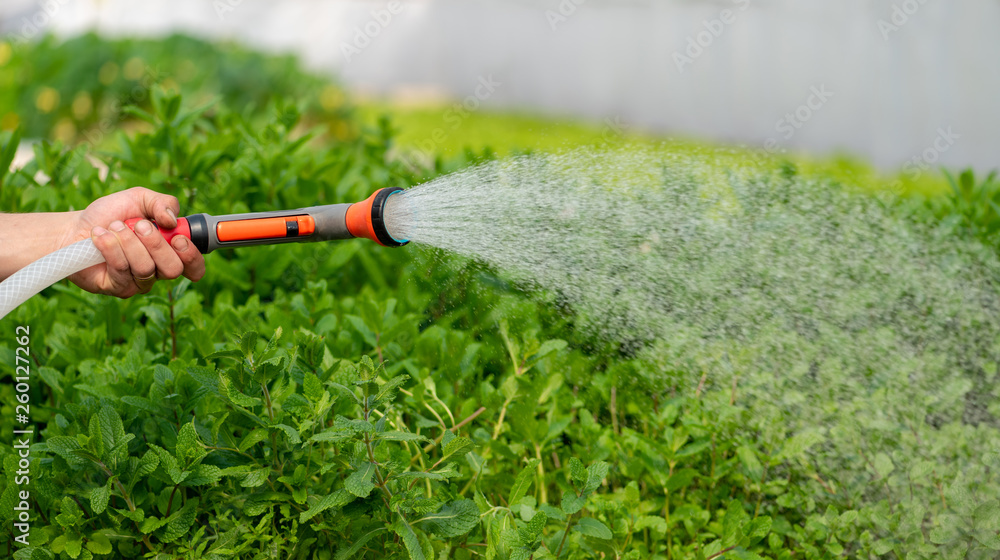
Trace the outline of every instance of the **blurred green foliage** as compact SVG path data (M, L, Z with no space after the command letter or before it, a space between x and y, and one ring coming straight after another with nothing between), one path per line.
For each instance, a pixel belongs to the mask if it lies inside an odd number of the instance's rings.
M131 120L126 113L131 106L149 110L151 91L156 87L181 93L197 105L220 96L234 111L261 110L272 98L294 98L309 101L304 109L308 115L329 119L342 116L344 96L330 81L304 71L295 57L264 55L233 44L217 44L181 35L175 35L160 39L128 39L106 40L91 33L63 41L49 36L37 42L13 43L0 42L0 129L12 130L19 127L25 137L58 139L67 142L99 138Z
M996 170L977 180L974 170L967 169L957 175L944 171L951 190L943 196L926 198L923 202L926 209L946 226L955 228L960 232L983 240L988 246L1000 247L1000 182Z

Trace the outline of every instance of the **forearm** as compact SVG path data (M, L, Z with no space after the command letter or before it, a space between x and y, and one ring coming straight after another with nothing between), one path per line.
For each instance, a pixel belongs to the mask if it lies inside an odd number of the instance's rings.
M0 214L0 281L34 261L76 240L74 235L80 212L7 214Z

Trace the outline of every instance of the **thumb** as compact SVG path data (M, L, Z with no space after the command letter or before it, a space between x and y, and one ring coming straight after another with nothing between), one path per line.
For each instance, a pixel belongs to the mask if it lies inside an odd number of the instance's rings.
M133 196L144 216L153 220L162 227L169 229L177 226L177 215L179 211L179 203L176 197L160 193L141 187L136 187L129 190L131 196Z

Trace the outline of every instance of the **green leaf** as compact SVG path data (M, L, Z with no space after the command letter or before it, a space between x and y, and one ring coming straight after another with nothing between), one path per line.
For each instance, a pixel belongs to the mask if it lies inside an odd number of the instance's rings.
M122 402L136 408L138 408L147 412L157 412L158 408L153 402L146 398L132 395L126 395L121 398Z
M128 509L115 508L115 511L126 518L137 523L142 523L145 517L143 508L138 508L134 511L126 510Z
M380 404L387 400L393 400L395 390L406 381L409 379L409 375L400 375L392 378L387 382L379 387L374 404Z
M254 488L262 485L267 481L271 471L267 468L260 468L251 471L244 476L240 486L248 488Z
M0 186L2 186L5 178L8 173L20 143L21 135L20 128L17 128L8 136L0 149Z
M361 381L367 382L374 380L377 374L377 368L369 355L362 355L358 365L359 365L358 371Z
M545 526L549 518L544 512L540 511L534 514L531 519L524 528L518 530L518 535L521 547L535 548L533 546L536 541L542 534Z
M112 553L112 546L110 540L105 534L95 533L90 536L86 546L87 550L95 554L106 555Z
M78 441L74 438L66 436L52 436L45 440L48 449L61 457L73 467L79 467L85 465L86 461L81 457L80 452L82 449Z
M362 338L368 346L373 348L379 345L375 333L367 326L362 318L355 315L344 315L344 319L362 336ZM363 377L367 373L362 373Z
M158 466L160 461L158 453L149 448L139 461L139 467L137 471L137 477L142 477L147 476L155 471Z
M163 543L170 543L187 534L196 517L198 501L196 498L192 498L178 511L170 516L166 526L159 538Z
M996 501L988 501L977 506L973 513L972 518L976 527L983 530L991 531L995 533L1000 530L1000 502Z
M759 482L763 476L763 467L753 449L747 446L742 446L737 449L737 455L741 463L747 472L747 476L754 482Z
M525 359L525 368L521 371L523 373L529 370L536 365L543 359L548 356L563 349L567 346L567 342L559 339L552 339L544 342L541 346L538 351Z
M279 429L284 432L287 436L290 444L296 445L301 443L301 441L298 430L297 430L291 426L284 424L277 424L272 427Z
M267 439L268 435L268 431L262 428L256 428L249 433L242 439L238 445L238 449L242 452L245 452L258 443Z
M314 402L318 401L322 396L324 392L323 384L313 372L307 372L304 374L303 385L303 392L307 398Z
M586 503L588 497L579 495L573 491L569 491L562 494L561 505L562 512L568 515L572 515L581 510Z
M812 446L824 441L824 436L817 431L807 431L805 432L796 434L787 440L778 454L777 459L785 460L802 456Z
M363 462L345 481L345 489L352 494L359 497L366 498L375 486L372 480L374 476L376 468L375 464L368 462Z
M447 504L436 513L425 517L419 522L427 524L427 530L444 538L455 538L466 534L474 528L479 522L479 509L473 500L464 499Z
M442 453L442 457L437 463L442 465L452 461L457 460L465 456L465 454L475 449L475 445L470 439L463 436L459 436L454 438L444 446Z
M610 540L613 536L611 530L599 520L589 517L583 517L578 520L573 529L587 536L594 537L599 539Z
M75 559L79 557L82 551L82 537L78 534L68 534L65 542L64 549L65 553L71 558Z
M409 432L395 430L393 431L387 431L377 435L380 439L392 441L429 441L429 439L421 435Z
M352 438L356 432L350 430L338 429L337 427L333 427L310 437L310 441L321 442L337 442Z
M99 514L105 511L108 505L110 497L110 493L109 486L112 482L113 478L108 480L107 484L93 489L90 496L91 507L95 514Z
M239 346L242 353L247 359L251 358L256 347L258 339L258 334L254 331L247 331L240 338Z
M355 496L344 489L338 489L332 493L323 497L306 511L301 513L299 517L299 523L305 523L320 513L330 508L341 507L349 503L355 499Z
M698 476L698 471L688 468L683 468L674 472L666 482L665 489L670 492L673 492L689 486L694 479Z
M525 496L532 483L540 461L536 458L528 461L527 466L522 469L516 477L509 496L508 504L513 505L518 503L523 496Z
M379 528L367 533L357 540L350 548L342 550L336 555L335 560L347 560L351 558L354 558L358 551L373 538L384 532L389 530L385 528Z
M749 518L743 507L742 503L736 500L729 502L722 524L722 542L723 546L728 546L735 545L743 535L742 528Z
M174 484L180 484L189 475L189 471L183 471L179 466L177 459L166 450L155 445L150 445L150 448L156 451L159 457L159 461L160 465L171 479Z
M193 420L181 427L177 436L176 447L176 456L183 461L196 458L203 454L203 451L198 444L198 437Z
M391 476L390 479L419 479L442 480L446 480L450 473L415 471L405 471L407 472L396 473Z
M890 539L882 539L875 542L873 547L873 551L880 556L887 554L894 549L895 543ZM933 536L933 530L932 533Z
M433 550L429 558L415 530L406 521L402 516L398 516L397 520L392 526L393 530L402 540L411 560L433 560Z
M231 402L240 407L249 408L262 404L261 398L251 397L241 392L223 375L221 378L221 383L225 388L226 394Z
M580 487L586 484L588 478L588 474L585 466L577 457L571 457L569 463L571 479L575 486Z
M593 493L602 484L604 479L607 477L609 470L609 465L602 461L598 461L587 468L587 473L586 484L583 488L583 493L588 494Z
M751 544L755 544L766 537L770 533L772 526L772 519L768 516L762 516L754 519L750 522L745 531L745 535L750 538Z
M110 447L101 428L101 421L100 414L95 414L90 418L89 427L89 441L95 448L97 456L104 460L105 457L105 451L110 449ZM82 441L80 445L85 445Z
M667 530L667 524L665 519L660 516L642 516L636 522L635 529L637 531L649 528L664 535Z
M192 468L191 473L182 483L186 486L197 486L215 484L222 478L222 469L214 465L200 464Z
M890 457L887 454L879 452L874 459L874 467L878 475L883 478L887 477L895 468L895 467Z

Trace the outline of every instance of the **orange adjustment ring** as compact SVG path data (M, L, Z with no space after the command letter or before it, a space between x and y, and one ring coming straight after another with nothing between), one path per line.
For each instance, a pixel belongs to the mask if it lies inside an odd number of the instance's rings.
M222 242L309 236L315 232L315 220L309 215L295 216L224 221L219 222L216 227L217 239Z

